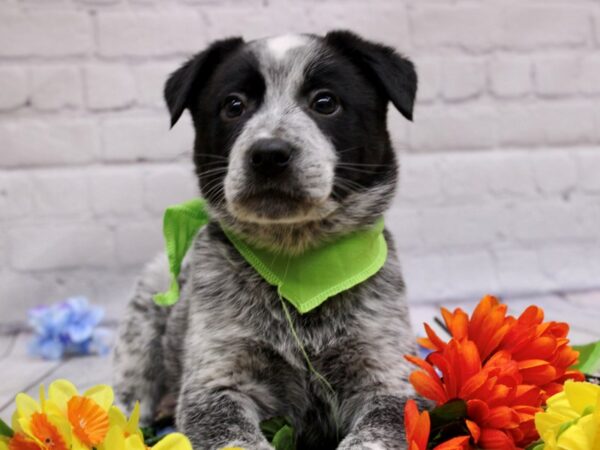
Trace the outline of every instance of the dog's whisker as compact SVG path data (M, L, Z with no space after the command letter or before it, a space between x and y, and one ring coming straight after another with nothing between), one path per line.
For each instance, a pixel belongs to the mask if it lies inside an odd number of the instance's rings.
M218 180L213 180L207 183L206 185L202 186L202 193L203 197L207 198L208 196L209 191L216 186L222 185L221 184L220 180L216 179Z
M225 160L223 161L228 161L228 157L223 156L221 155L217 155L209 153L201 152L194 152L195 156L201 156L216 159Z
M374 164L368 163L353 163L341 162L337 164L337 166L348 167L388 167L392 166L388 163L383 164L379 164L373 163Z
M360 173L371 174L380 172L381 171L372 169L374 170L356 168L352 167L338 166L339 167L345 171L356 173Z
M200 172L198 176L201 177L217 173L226 173L227 171L227 167L216 167L218 168L214 168L204 171Z
M212 161L204 163L203 163L198 167L202 168L210 166L221 165L225 167L227 167L228 163L227 161L218 160L216 161Z
M218 191L223 191L224 193L224 188L221 183L216 182L218 183L213 183L207 190L205 194L205 198L210 198L214 196L220 192Z
M350 147L336 151L337 154L343 154L349 152L360 150L364 148L364 146L356 146L354 147Z
M348 186L354 187L355 189L362 190L368 188L368 187L363 184L360 183L350 179L342 177L338 177L337 182L338 183L344 183Z

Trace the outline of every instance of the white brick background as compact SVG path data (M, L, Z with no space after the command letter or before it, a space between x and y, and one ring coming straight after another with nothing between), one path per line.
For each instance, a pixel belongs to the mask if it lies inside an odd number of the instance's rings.
M402 187L387 222L397 237L412 302L471 299L488 292L515 295L600 288L600 31L600 1L594 0L175 0L0 0L0 322L19 320L29 306L81 293L107 305L113 316L122 306L137 271L161 246L161 214L165 205L195 196L190 157L193 135L188 118L170 132L161 92L166 75L212 39L240 34L250 38L291 31L322 32L340 26L395 46L416 60L421 82L415 124L407 124L394 112L389 121L402 162Z

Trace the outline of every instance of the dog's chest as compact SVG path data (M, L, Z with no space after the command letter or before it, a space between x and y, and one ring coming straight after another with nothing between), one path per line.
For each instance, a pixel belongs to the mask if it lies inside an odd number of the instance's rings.
M187 293L190 298L190 318L209 327L216 323L227 324L232 334L278 345L285 347L293 336L293 327L300 334L305 345L316 351L339 335L345 333L345 325L352 314L352 300L335 299L309 313L302 315L297 312L293 306L278 295L276 287L269 284L238 252L226 239L215 239L214 234L205 233L199 237L192 254L190 272L190 286Z
M293 418L299 434L299 449L335 448L340 433L336 417L338 406L321 383L312 368L332 382L340 393L360 386L362 379L382 378L400 384L404 372L395 362L403 361L401 342L408 342L407 315L401 297L401 279L396 279L393 265L362 284L331 299L312 312L301 315L291 305L278 296L276 288L268 284L239 254L227 241L216 239L205 230L194 243L183 287L183 298L172 313L169 335L179 332L181 339L179 347L172 347L183 359L180 372L176 378L181 379L193 372L201 385L232 385L252 398L259 405L261 419L280 416Z

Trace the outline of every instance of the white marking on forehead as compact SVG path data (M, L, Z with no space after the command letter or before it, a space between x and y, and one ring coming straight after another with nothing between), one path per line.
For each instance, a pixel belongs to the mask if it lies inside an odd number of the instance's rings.
M267 39L267 47L270 53L277 59L282 59L289 50L306 45L309 41L307 37L302 35L292 34L288 34Z

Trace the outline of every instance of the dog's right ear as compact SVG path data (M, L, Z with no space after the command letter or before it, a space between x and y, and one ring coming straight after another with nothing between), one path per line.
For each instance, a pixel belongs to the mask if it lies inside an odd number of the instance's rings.
M205 50L197 54L189 60L181 67L169 76L164 89L164 95L171 117L171 127L174 126L181 116L184 110L190 106L190 101L199 91L206 82L217 66L228 54L241 46L244 42L242 38L236 37L214 42Z

